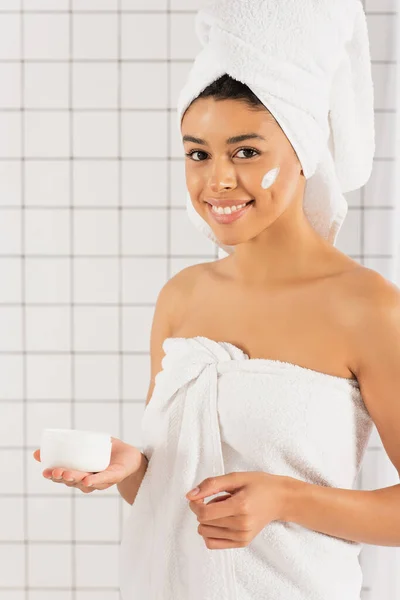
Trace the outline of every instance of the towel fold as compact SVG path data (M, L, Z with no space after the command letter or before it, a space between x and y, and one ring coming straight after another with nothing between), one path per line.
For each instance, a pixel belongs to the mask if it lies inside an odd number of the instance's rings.
M209 550L199 532L197 517L190 509L186 494L206 478L239 471L258 471L287 476L319 485L352 488L357 477L373 426L356 381L329 375L293 364L269 359L251 359L235 345L198 336L194 338L167 338L163 344L162 370L156 376L153 394L142 418L143 451L149 460L148 467L124 528L120 551L120 587L123 600L306 600L360 600L362 573L358 559L362 544L319 533L289 522L275 521L268 524L246 547Z
M348 211L348 204L343 194L361 187L367 182L371 174L375 148L374 103L369 42L366 17L361 0L213 0L197 12L195 24L196 33L203 47L194 62L186 82L179 95L177 107L179 133L184 112L201 91L225 73L247 85L275 117L297 154L307 181L304 196L304 211L310 223L318 233L334 245L339 231ZM234 247L221 244L206 221L196 212L187 192L187 208L189 217L201 232L228 253L233 253Z

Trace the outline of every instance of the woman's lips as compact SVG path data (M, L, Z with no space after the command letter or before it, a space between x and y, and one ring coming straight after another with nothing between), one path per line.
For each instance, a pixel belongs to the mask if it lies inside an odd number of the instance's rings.
M217 223L222 224L228 224L234 222L240 218L250 210L253 208L254 201L241 209L231 213L232 214L219 214L212 210L212 206L209 204L207 204L208 210L212 217Z

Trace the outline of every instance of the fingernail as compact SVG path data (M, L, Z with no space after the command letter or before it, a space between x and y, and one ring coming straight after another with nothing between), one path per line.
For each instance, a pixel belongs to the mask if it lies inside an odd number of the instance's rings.
M197 487L195 488L189 492L189 495L195 495L199 493L200 489L201 488Z
M72 482L74 481L74 478L65 478L65 481Z

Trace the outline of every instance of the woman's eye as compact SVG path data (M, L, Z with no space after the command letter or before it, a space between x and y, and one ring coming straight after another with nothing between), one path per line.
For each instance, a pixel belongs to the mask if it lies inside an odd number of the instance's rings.
M196 162L201 162L202 160L203 159L196 160L198 159L191 158L196 154L201 154L206 155L208 154L202 151L197 151L195 150L188 153L186 153L186 156L190 158ZM236 155L240 152L250 152L254 154L251 156L246 156L243 158L252 158L255 154L259 154L257 151L251 148L241 148L236 154Z

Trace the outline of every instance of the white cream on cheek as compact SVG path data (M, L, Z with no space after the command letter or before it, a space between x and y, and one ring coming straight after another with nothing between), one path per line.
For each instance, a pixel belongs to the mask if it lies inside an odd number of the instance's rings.
M261 187L264 189L271 187L276 180L278 176L280 170L280 166L267 172L264 176L261 182Z

